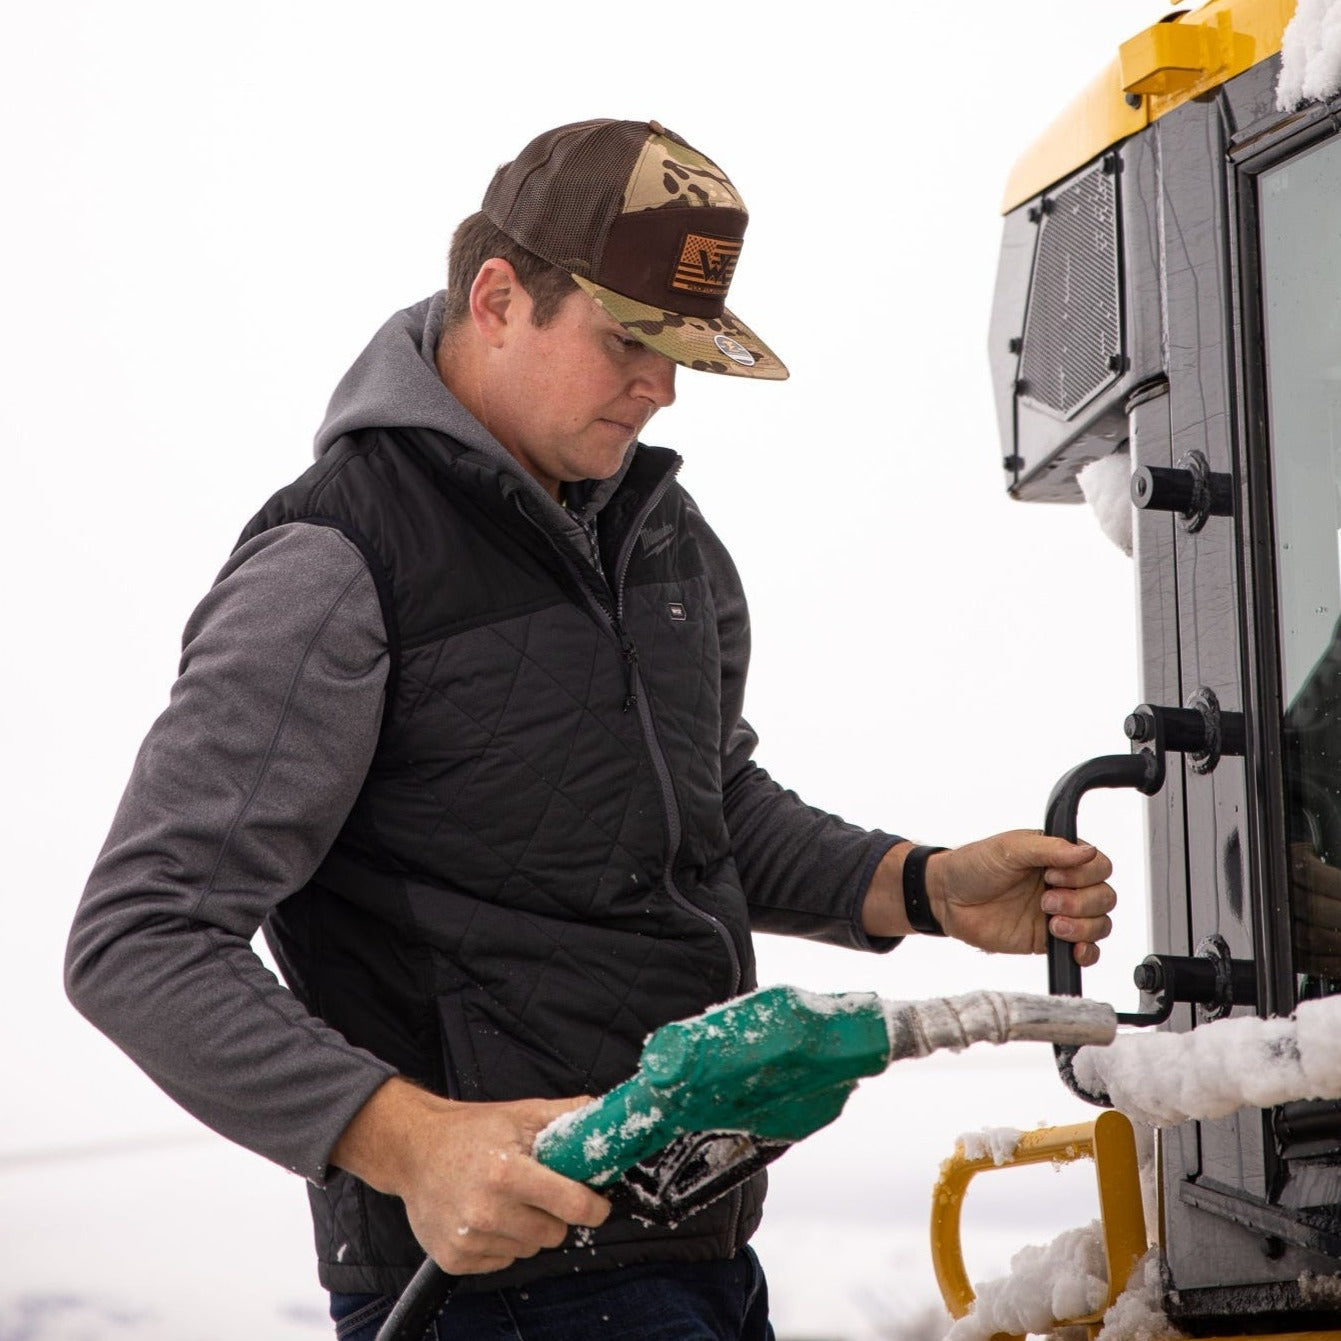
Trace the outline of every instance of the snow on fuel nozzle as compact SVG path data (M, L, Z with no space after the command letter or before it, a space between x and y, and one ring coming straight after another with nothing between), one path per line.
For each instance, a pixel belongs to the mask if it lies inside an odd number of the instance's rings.
M561 1174L601 1189L643 1219L677 1224L739 1184L796 1142L836 1119L859 1080L883 1072L892 1062L985 1042L1032 1040L1072 1046L1113 1042L1117 1016L1108 1004L1079 998L982 991L916 1002L886 1001L872 993L818 994L776 985L720 1005L693 1019L663 1025L646 1040L635 1075L585 1107L562 1116L539 1133L533 1146L536 1159ZM455 1281L428 1259L378 1332L377 1341L417 1341L450 1294Z

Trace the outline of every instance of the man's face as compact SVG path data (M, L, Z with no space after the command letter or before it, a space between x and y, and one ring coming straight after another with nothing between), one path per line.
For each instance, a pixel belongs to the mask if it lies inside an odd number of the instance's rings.
M531 325L529 299L522 292L505 348L504 376L491 378L484 405L487 426L528 472L557 498L560 482L608 478L618 470L627 451L656 410L674 402L675 363L638 342L583 292L566 296L553 320L543 328Z

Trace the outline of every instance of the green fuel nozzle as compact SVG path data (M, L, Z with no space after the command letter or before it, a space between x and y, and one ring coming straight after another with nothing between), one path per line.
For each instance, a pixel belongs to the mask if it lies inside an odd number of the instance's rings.
M1116 1016L1109 1005L1083 999L983 991L917 1002L887 1001L872 993L819 994L776 985L713 1008L697 1018L663 1025L646 1040L637 1073L598 1100L553 1122L538 1135L533 1152L547 1167L596 1187L607 1185L629 1169L688 1133L735 1132L769 1141L793 1143L835 1120L860 1079L882 1072L894 1061L984 1041L998 1043L1019 1039L1072 1043L1107 1043L1116 1035Z

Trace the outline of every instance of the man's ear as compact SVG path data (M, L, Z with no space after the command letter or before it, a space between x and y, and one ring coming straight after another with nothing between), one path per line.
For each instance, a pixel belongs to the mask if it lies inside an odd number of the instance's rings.
M470 294L470 316L483 339L491 346L498 347L506 340L510 328L529 319L530 301L511 264L502 258L494 257L485 261L473 281Z

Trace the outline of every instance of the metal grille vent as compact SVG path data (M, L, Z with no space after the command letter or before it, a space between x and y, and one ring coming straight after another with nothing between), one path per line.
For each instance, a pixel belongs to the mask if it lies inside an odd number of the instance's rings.
M1118 239L1117 174L1100 164L1043 204L1023 337L1020 369L1022 398L1066 417L1119 375L1121 326Z

